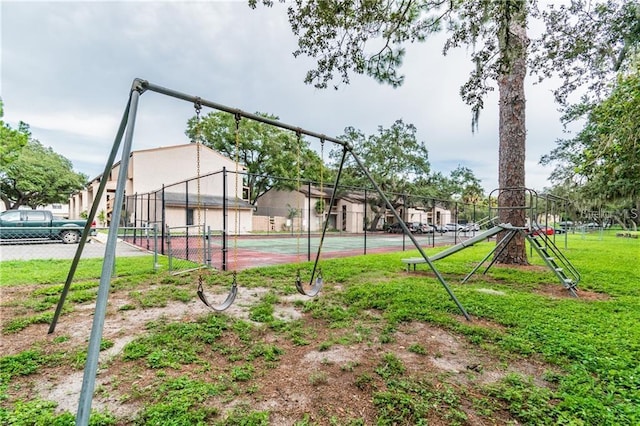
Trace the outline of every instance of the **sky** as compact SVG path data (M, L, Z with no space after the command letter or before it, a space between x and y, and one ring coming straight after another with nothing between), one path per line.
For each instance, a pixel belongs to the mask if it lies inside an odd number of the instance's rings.
M15 129L20 121L29 123L33 137L73 162L74 169L93 178L102 173L113 144L134 78L252 113L263 112L276 115L285 123L338 138L349 125L369 135L377 132L379 126L389 128L398 118L417 127L417 139L427 147L432 170L447 174L460 165L471 169L487 192L498 186L498 105L497 90L485 99L485 107L480 117L479 129L472 133L470 108L460 99L459 90L469 77L471 50L459 49L442 56L444 35L436 35L425 42L409 46L401 71L406 83L395 89L365 76L353 76L351 84L322 90L304 83L305 73L316 64L312 58L292 56L298 42L288 24L285 4L251 10L245 1L84 1L80 2L0 0L1 33L0 94L4 103L4 120ZM566 137L552 93L552 82L533 85L534 77L526 78L527 126L526 186L539 190L550 185L547 178L552 168L539 165L539 158L554 148L556 139ZM148 91L140 97L133 144L134 150L189 143L184 133L187 121L195 112L192 104Z

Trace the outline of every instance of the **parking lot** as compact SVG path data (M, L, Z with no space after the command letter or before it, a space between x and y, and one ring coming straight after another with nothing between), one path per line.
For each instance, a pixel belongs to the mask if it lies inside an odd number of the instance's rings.
M0 245L0 261L19 260L46 259L72 259L75 255L78 245L76 244L64 244L58 241L40 241L27 243L3 242ZM94 241L86 244L83 251L82 258L97 258L104 257L105 249L106 245L100 242ZM120 257L147 255L151 253L144 250L132 246L123 242L117 242L116 255Z

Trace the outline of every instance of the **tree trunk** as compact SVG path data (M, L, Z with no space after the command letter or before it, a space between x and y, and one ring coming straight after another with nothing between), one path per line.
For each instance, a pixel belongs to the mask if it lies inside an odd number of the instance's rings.
M522 10L516 11L509 22L503 22L507 30L502 32L500 43L502 49L503 71L498 77L499 97L499 180L500 195L498 201L500 223L510 223L514 226L523 227L525 224L526 212L524 208L526 199L524 190L525 184L525 148L526 134L524 80L526 73L526 49L528 42L526 34L526 13L523 6ZM524 236L518 233L505 250L498 255L497 262L507 264L527 264ZM498 235L499 242L504 233Z

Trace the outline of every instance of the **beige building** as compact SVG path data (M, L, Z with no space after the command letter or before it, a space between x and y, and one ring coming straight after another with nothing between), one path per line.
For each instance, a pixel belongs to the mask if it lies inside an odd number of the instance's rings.
M366 216L370 221L374 214L371 209L365 202L364 192L356 191L338 193L333 206L329 209L332 193L332 188L325 188L321 191L317 186L304 186L298 191L291 191L271 189L261 196L256 203L256 211L254 217L254 229L264 231L283 231L290 230L292 225L294 231L311 232L318 232L322 231L324 220L328 221L328 229L352 233L358 233L363 232L365 224L365 208L367 209ZM262 229L268 223L269 229Z
M213 230L222 230L222 210L225 197L228 210L227 229L231 232L237 230L241 233L251 232L253 207L245 201L243 196L242 175L235 179L236 163L204 145L200 145L200 180L196 179L197 175L197 144L187 144L132 151L129 160L125 192L125 208L123 212L123 224L140 227L153 223L162 223L172 226L195 225L199 219ZM101 175L92 180L85 189L71 196L69 202L69 218L77 218L90 210L101 181L105 177ZM104 196L99 200L97 219L99 226L107 226L112 211L120 165L119 161L113 167L107 178ZM240 174L246 170L242 167L238 167ZM222 185L226 175L226 185Z
M291 191L271 189L261 196L256 203L256 210L253 218L254 230L259 231L285 231L289 230L305 232L317 232L322 230L323 218L329 221L328 229L351 233L362 233L366 225L369 230L369 224L376 216L367 201L377 197L376 193L372 191L367 195L362 191L340 191L337 196L331 209L324 208L324 216L321 210L321 199L324 206L328 206L332 193L332 188L326 188L322 191L317 187L304 186L298 191ZM402 205L398 209L398 213L405 221L443 225L452 221L452 212L439 206L427 209L423 209L411 207L405 210ZM387 210L381 214L377 224L377 230L383 230L386 223L392 223L396 221L391 211Z

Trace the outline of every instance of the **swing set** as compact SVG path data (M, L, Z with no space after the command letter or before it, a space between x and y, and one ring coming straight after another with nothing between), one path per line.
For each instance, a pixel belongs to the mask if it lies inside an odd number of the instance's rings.
M472 320L443 277L426 254L361 160L348 142L220 104L150 83L141 79L134 79L120 124L102 176L107 176L110 172L123 140L120 168L123 172L118 174L113 208L97 296L76 420L77 425L84 426L88 424L104 325L109 291L114 266L119 223L121 218L128 167L132 146L139 100L140 96L148 91L167 96L193 104L196 111L197 174L200 178L200 150L201 146L200 127L200 112L203 106L232 114L235 118L235 153L236 175L234 251L234 265L232 275L232 285L229 293L221 304L212 304L204 291L205 273L200 269L198 276L198 284L197 293L200 300L213 311L223 311L231 306L238 293L237 272L237 240L239 221L237 187L238 189L239 137L240 122L243 118L295 132L298 143L298 168L300 160L300 148L302 135L318 139L323 147L326 141L342 146L342 155L333 188L338 186L347 155L351 156L395 218L445 290L467 320ZM107 179L102 179L95 195L94 201L88 215L87 225L82 234L55 312L48 333L53 333L62 309L82 253L90 232L90 225L96 216L99 202L104 193ZM295 278L296 289L302 294L312 297L318 295L323 285L323 273L319 264L324 240L329 223L325 219L323 229L308 286L303 280L300 268ZM198 179L198 216L200 213L200 179ZM337 191L333 190L329 206L334 204Z

